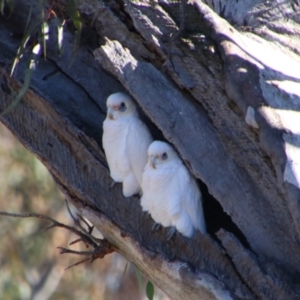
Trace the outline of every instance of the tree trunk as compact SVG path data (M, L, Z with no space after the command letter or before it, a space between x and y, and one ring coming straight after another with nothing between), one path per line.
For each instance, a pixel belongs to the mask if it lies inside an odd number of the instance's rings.
M299 299L300 247L300 84L299 1L251 1L207 1L193 0L188 3L130 1L82 1L78 8L83 24L79 45L75 52L76 36L72 20L68 15L68 7L63 0L49 2L45 7L45 17L52 9L60 19L65 19L62 55L58 53L56 27L58 18L46 19L51 28L45 58L41 57L32 76L30 89L19 104L9 113L1 116L0 120L45 164L64 193L103 234L105 238L173 299ZM106 97L117 91L126 91L134 97L155 139L164 139L173 144L191 172L199 181L203 196L204 210L208 231L205 235L198 233L190 240L177 233L171 241L166 242L166 229L156 232L151 231L152 221L150 216L143 213L137 197L123 198L120 185L113 189L109 188L111 181L101 143ZM24 77L30 54L25 52L11 78L8 73L22 39L31 7L27 0L18 0L12 13L6 6L0 21L0 58L1 70L0 108L2 112L15 99ZM31 24L40 13L39 4L33 4ZM184 16L185 30L181 33L179 28ZM29 46L36 41L32 33Z

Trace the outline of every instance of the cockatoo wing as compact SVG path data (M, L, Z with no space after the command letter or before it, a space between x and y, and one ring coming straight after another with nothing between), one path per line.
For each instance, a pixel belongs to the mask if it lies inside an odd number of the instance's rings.
M117 182L123 182L123 181L130 171L130 164L129 159L127 155L126 143L126 139L128 134L129 127L129 123L123 122L112 121L106 118L103 124L103 139L102 137L103 146L108 164L110 170L110 174L113 180Z
M142 208L142 210L150 213L151 207L152 207L152 203L151 199L152 189L150 185L149 186L149 182L151 179L151 170L148 163L147 163L144 169L144 171L142 175L142 189L143 193L141 197L140 201Z
M202 208L201 195L196 183L182 163L177 161L169 162L168 166L163 167L159 169L154 169L150 167L148 162L145 168L142 185L143 191L143 195L141 199L141 204L144 211L148 211L151 215L155 222L162 224L164 227L175 226L179 232L188 237L192 236L194 232L194 228L198 229L203 233L206 231Z
M188 214L194 227L204 233L206 232L206 226L203 212L202 201L202 196L198 186L195 180L191 175L184 165L178 169L177 175L179 180L177 185L180 186L180 190L181 200L182 209Z
M124 197L129 197L139 192L140 191L140 187L132 171L124 178L122 186L122 190Z
M175 161L169 162L168 167L166 167L164 172L165 176L164 177L165 181L162 194L165 194L161 200L161 206L159 212L165 214L160 216L163 220L167 218L171 221L168 226L175 226L178 231L185 236L190 237L194 234L194 226L190 217L186 210L183 207L182 201L186 192L183 188L181 182L182 178L181 173L182 164Z
M154 169L147 164L144 170L142 186L143 194L141 198L141 205L144 211L148 211L152 217L154 221L166 227L171 225L172 221L167 211L168 205L169 179L171 179L167 176L171 175L162 170Z
M130 124L129 128L126 142L126 146L127 156L128 156L131 169L140 187L142 186L142 182L143 172L148 159L147 151L149 146L153 140L149 130L143 122L137 118L134 118Z

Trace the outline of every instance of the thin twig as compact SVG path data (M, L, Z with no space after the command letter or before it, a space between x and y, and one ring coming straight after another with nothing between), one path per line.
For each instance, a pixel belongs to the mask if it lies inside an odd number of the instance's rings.
M90 226L86 220L81 216L77 214L78 218L75 218L70 209L67 201L65 199L68 211L74 222L82 231L78 230L71 226L66 225L55 220L50 217L43 215L35 213L26 213L20 214L4 212L0 211L0 215L19 218L28 218L32 217L37 218L48 221L52 224L45 228L44 231L50 229L54 227L60 227L70 231L80 237L69 244L72 245L81 241L85 243L88 248L88 244L93 247L94 251L77 251L61 247L57 248L61 250L59 254L69 253L79 255L88 255L89 257L74 264L66 268L66 270L85 262L88 261L92 262L98 258L103 258L107 254L114 252L117 249L105 239L98 239L92 236L91 234L93 230L94 226ZM80 220L85 223L88 228L88 230L81 225Z
M19 218L28 218L33 217L45 220L52 223L47 229L49 229L55 227L60 227L70 231L79 236L82 240L84 242L90 245L95 248L97 247L97 243L85 233L82 232L71 226L66 225L55 220L50 217L43 215L35 213L28 213L18 214L14 213L2 212L0 210L0 215Z
M82 241L82 239L80 238L78 239L77 239L69 243L69 245L73 245L77 243ZM88 246L87 244L86 246Z
M85 258L87 259L84 259L71 265L64 269L67 270L78 265L90 260L90 258Z
M69 249L62 247L58 247L56 248L61 250L60 253L61 254L69 253L79 255L92 255L96 253L93 251L78 251Z
M88 231L83 227L82 226L79 221L72 213L69 206L67 199L65 199L65 204L66 202L67 209L69 213L69 214L73 220L76 226L77 226L82 230L86 232Z

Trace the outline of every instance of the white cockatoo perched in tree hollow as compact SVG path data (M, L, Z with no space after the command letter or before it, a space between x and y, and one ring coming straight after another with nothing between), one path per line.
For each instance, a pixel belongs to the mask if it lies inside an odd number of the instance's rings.
M195 180L191 175L177 154L172 146L164 142L159 141L155 141L148 147L148 161L144 169L142 186L143 194L141 200L141 205L144 211L148 211L156 223L160 224L165 227L172 227L168 233L168 240L174 235L176 229L185 236L191 237L196 229L203 233L207 232L203 213L201 192Z
M153 139L146 125L140 120L136 105L130 96L122 93L116 93L109 96L107 100L107 115L103 125L103 146L109 167L110 171L110 175L114 182L122 182L123 186L123 196L128 197L141 191L142 178L142 174L147 161L147 150Z

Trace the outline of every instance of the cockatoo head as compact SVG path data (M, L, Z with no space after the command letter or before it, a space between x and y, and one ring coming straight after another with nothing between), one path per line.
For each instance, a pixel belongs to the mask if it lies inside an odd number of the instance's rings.
M115 93L110 95L107 99L106 106L107 104L107 117L112 120L117 120L123 118L134 116L137 116L137 111L136 106L131 97L125 94L121 93Z
M167 143L160 141L155 141L150 144L150 145L148 149L148 162L154 169L159 168L165 166L165 165L178 160L178 156L173 147Z

